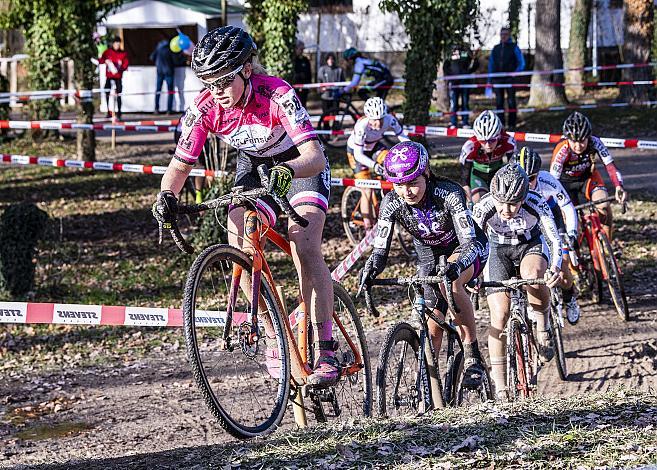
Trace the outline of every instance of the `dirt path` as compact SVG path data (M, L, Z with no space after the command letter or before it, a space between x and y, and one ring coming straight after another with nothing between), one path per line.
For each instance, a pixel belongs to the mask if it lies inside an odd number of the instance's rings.
M221 453L221 448L215 445L231 440L212 419L192 381L183 348L167 345L143 360L126 357L122 365L109 367L70 367L48 374L28 370L0 376L0 468L36 464L60 464L62 468L171 468L192 467L202 461L203 453ZM554 364L550 364L540 374L540 392L544 394L571 394L595 390L603 390L620 385L644 389L657 387L657 297L653 288L656 271L654 265L633 276L628 288L632 321L626 324L620 321L609 305L584 304L581 322L575 328L567 325L565 337L570 380L564 383L559 380ZM641 158L632 158L637 150L615 151L630 191L657 191L654 179L657 166L657 152L641 151ZM375 358L385 328L368 331L370 352ZM487 322L486 313L478 314L478 331L481 342L485 344ZM292 413L288 411L286 423L290 422Z

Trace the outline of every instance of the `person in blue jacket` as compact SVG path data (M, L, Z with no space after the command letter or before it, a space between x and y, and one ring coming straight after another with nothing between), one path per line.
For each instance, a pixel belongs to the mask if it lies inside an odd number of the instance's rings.
M511 36L511 30L507 27L503 27L500 31L500 43L495 46L492 51L489 59L488 70L489 73L503 72L516 72L523 71L525 67L525 60L517 44L512 41ZM496 99L496 110L504 110L504 96L506 91L508 108L514 110L517 108L515 92L515 88L493 88ZM497 114L507 130L515 130L517 115L515 111L508 112L508 127L504 111L497 111ZM501 77L489 77L488 82L493 84L498 83L514 83L513 77L503 76Z
M170 40L161 40L149 57L151 61L156 64L157 78L155 98L155 105L154 109L156 114L160 113L159 107L160 99L160 95L163 83L166 82L167 86L167 113L171 114L173 111L175 67L185 64L185 58L181 52L175 53L170 50Z

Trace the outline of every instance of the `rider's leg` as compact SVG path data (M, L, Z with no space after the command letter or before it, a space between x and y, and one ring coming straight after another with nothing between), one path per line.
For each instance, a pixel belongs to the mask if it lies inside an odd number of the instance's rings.
M488 339L488 343L491 366L491 377L495 386L496 393L499 395L506 389L507 362L506 351L506 338L504 334L505 327L508 320L510 304L509 295L504 291L491 293L487 295L487 301L490 312L490 323Z
M376 217L373 210L372 196L373 192L372 189L362 188L361 187L360 209L363 219L363 223L366 230L370 230L376 222Z
M288 230L292 255L297 271L302 298L316 328L316 337L319 342L319 356L318 366L314 374L308 378L310 383L322 384L336 380L338 376L337 363L326 358L334 358L335 353L330 345L332 339L333 285L329 269L324 260L321 248L322 233L326 217L324 211L318 207L307 205L300 205L295 208L298 213L309 221L309 226L303 228L290 220L288 226Z
M612 237L612 226L613 220L611 207L609 201L595 206L601 221L603 229L610 241ZM591 199L593 202L609 197L606 188L599 186L591 190Z
M550 290L546 285L528 285L526 288L529 304L536 313L535 318L537 326L537 337L539 345L539 353L544 361L548 361L553 357L554 353L552 342L551 326L549 322ZM536 253L531 253L524 256L520 264L520 274L523 279L542 279L547 269L547 261L543 256Z
M569 255L565 254L562 260L562 267L563 279L561 284L563 303L566 310L566 317L571 324L575 324L579 320L580 314L580 310L577 301L577 296L574 284L574 278Z

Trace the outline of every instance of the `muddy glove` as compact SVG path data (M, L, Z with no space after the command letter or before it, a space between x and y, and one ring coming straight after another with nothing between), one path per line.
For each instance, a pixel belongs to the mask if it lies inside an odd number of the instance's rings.
M459 277L461 273L461 266L456 263L448 263L445 270L444 274L447 279L451 282L452 282L456 281Z
M362 286L369 282L373 280L385 269L386 261L385 257L377 254L372 254L368 259L365 266L361 272L360 281L360 286Z
M290 166L284 163L273 166L269 171L269 183L268 190L280 197L285 197L290 189L294 176L294 172Z
M617 186L615 190L615 197L618 202L618 203L623 204L627 201L628 197L628 193L626 192L622 186Z
M544 274L544 278L548 287L554 287L559 283L561 282L561 278L562 278L560 270L554 271L552 269L548 269Z
M377 176L384 177L385 175L385 171L384 167L380 164L379 163L375 163L373 167L373 169L375 173Z
M176 195L171 191L167 190L159 193L155 202L152 207L152 212L154 217L163 228L170 228L170 224L176 220L178 208L178 201Z

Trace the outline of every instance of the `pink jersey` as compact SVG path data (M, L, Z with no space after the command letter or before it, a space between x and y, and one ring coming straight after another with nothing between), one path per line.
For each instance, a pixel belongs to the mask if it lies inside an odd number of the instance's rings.
M243 108L237 107L225 110L214 101L209 90L204 90L199 93L185 114L182 125L182 133L175 152L175 158L189 164L194 164L201 152L209 132L216 134L223 141L251 157L274 157L281 160L288 160L299 155L298 146L317 137L306 110L301 104L293 88L284 80L270 76L253 74L250 80L251 85Z

